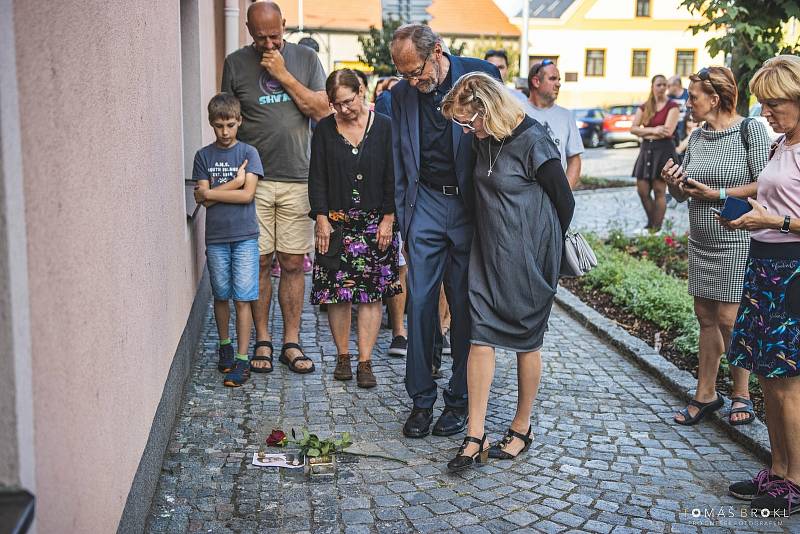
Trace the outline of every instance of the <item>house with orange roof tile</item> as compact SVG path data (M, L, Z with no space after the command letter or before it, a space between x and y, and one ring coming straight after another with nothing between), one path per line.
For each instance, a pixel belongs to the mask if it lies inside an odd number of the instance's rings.
M281 6L286 23L286 39L291 42L297 42L304 37L311 37L319 46L319 56L326 74L338 68L351 67L367 70L368 66L358 63L358 55L363 52L358 41L358 36L367 34L371 26L378 28L382 27L381 1L377 0L324 0L282 1L278 0ZM298 9L302 4L302 14Z
M528 51L530 66L546 58L553 60L559 68L562 80L558 104L572 108L641 103L649 92L652 76L662 74L668 77L675 74L682 76L686 87L686 77L706 65L719 65L725 63L722 55L711 58L704 43L719 33L692 33L689 27L700 22L700 18L681 6L681 0L530 0ZM511 20L522 29L522 12Z
M512 58L518 58L519 42L521 31L520 26L514 25L493 0L433 0L427 10L430 17L428 23L434 31L441 35L445 43L452 48L465 43L464 55L482 57L487 48L504 48Z

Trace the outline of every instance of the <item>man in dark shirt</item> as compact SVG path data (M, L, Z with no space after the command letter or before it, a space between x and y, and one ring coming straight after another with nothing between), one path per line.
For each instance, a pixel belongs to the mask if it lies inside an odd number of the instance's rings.
M404 436L423 437L429 433L438 389L431 373L440 286L443 280L452 315L451 336L453 372L444 396L445 407L433 429L435 435L447 436L463 431L466 425L467 411L466 366L470 332L467 274L473 229L473 192L472 175L475 159L471 146L473 137L441 115L441 100L456 80L466 72L481 71L500 79L498 68L483 60L451 56L443 51L440 38L427 25L411 24L399 27L393 36L391 54L401 80L392 90L392 118L397 218L406 247L408 265L408 342L406 376L406 389L413 402L413 408L403 428Z
M452 74L448 68L445 79L430 93L422 93L418 94L420 119L420 143L421 157L419 174L431 184L438 186L457 186L458 182L456 177L453 159L453 141L451 133L452 122L446 119L441 112L441 102L444 96L452 88Z

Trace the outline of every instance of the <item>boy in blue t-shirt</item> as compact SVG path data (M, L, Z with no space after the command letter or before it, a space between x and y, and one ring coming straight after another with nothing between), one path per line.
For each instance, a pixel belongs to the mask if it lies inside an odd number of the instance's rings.
M259 155L254 147L237 141L237 131L242 122L239 100L232 95L221 93L212 98L208 105L209 120L217 141L197 151L194 161L193 180L199 181L194 193L196 201L207 207L205 237L207 261L214 299L214 313L220 341L218 369L225 374L224 386L239 387L248 380L250 372L248 352L252 326L251 302L257 301L259 292L259 257L258 242L259 230L253 201L258 179L264 175ZM235 302L236 314L237 350L235 356L229 334L230 309L228 300L232 298Z

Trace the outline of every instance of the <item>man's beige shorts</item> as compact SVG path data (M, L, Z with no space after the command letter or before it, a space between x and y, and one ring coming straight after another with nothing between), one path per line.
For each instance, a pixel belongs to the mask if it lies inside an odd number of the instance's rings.
M292 254L304 254L312 251L314 246L313 221L309 217L310 208L307 183L295 182L281 182L265 180L258 180L255 196L255 206L260 232L258 243L260 255L270 254L275 251Z

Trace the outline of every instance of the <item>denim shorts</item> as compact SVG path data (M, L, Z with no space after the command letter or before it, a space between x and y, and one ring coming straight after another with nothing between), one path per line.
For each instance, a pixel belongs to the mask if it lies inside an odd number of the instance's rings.
M259 292L259 251L257 238L228 243L207 244L206 249L207 262L209 270L213 295L216 300L253 301L258 300Z

